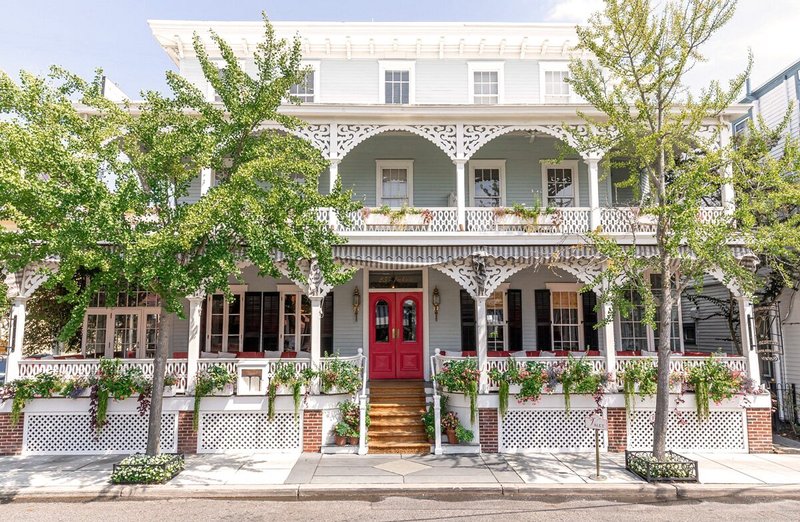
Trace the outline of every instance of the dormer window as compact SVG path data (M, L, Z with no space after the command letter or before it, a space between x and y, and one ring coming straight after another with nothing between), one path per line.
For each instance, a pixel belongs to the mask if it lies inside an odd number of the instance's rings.
M380 102L387 104L414 104L414 62L410 61L379 61L379 67L380 89Z

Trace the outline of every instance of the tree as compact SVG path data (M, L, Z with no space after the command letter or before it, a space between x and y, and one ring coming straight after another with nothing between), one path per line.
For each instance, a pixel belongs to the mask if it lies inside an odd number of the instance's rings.
M303 122L278 112L292 85L302 80L306 71L301 67L299 38L290 43L276 37L266 17L264 40L256 48L253 57L257 73L251 77L242 69L230 46L216 34L211 35L226 64L221 74L197 35L193 43L205 76L223 102L210 104L199 90L179 75L167 72L170 96L147 92L142 103L118 106L102 98L100 75L91 84L57 69L49 81L23 73L20 86L6 76L0 77L0 113L12 116L0 124L0 219L14 220L21 231L0 233L0 260L9 272L56 259L58 266L49 270L49 284L65 287L65 300L73 305L72 318L61 334L64 339L80 325L87 303L98 289L114 295L134 287L159 295L161 312L152 386L147 451L151 455L159 453L162 393L172 316L181 313L186 296L217 291L230 294L229 279L240 277L240 264L252 261L261 274L278 276L275 254L280 251L291 277L302 279L301 265L313 260L329 283L338 285L351 275L335 265L331 246L342 241L326 224L317 219L316 208L331 207L342 221L356 206L338 184L329 196L318 193L318 176L327 164L319 151L288 132ZM218 183L195 203L186 201L190 184L206 168L214 169Z
M738 262L728 243L740 233L730 215L711 220L699 219L704 200L719 199L727 206L730 195L724 186L732 181L728 148L720 145L721 124L704 133L709 122L720 122L723 110L735 101L745 80L746 72L731 80L726 87L714 80L696 96L689 93L684 77L703 57L700 50L713 34L731 19L735 6L734 0L672 0L655 4L647 0L607 0L604 10L591 16L587 26L578 28L578 49L592 53L593 60L570 62L571 82L576 92L604 114L603 120L582 114L589 132L574 136L585 150L606 150L605 166L625 167L630 173L625 185L637 187L642 177L649 189L642 194L641 213L655 216L655 257L643 257L637 253L636 238L631 245L621 245L598 230L590 237L597 250L608 259L608 266L591 285L603 288L600 303L610 303L612 312L604 321L609 322L616 311L627 316L638 293L644 304L646 323L658 330L658 369L653 451L658 460L665 458L669 399L669 366L673 309L685 288L701 289L704 273L718 269L727 281L733 279L747 292L754 288L754 274ZM660 274L657 287L652 289L648 273Z

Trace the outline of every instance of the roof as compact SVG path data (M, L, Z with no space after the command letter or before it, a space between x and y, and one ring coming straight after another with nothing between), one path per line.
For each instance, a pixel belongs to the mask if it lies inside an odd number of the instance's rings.
M788 78L788 77L796 75L800 69L800 59L799 59L755 89L751 90L739 103L748 103L760 97L774 88Z

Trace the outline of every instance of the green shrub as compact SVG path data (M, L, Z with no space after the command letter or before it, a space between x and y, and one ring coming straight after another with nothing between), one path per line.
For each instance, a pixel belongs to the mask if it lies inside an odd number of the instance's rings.
M152 456L137 454L125 458L118 464L114 466L110 480L114 484L162 484L170 480L184 469L184 460L183 455L167 454Z

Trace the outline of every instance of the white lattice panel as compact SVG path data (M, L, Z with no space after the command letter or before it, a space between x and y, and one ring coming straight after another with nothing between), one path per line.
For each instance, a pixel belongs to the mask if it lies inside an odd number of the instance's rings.
M108 413L108 422L97 436L91 425L89 414L55 413L26 413L24 421L24 440L23 453L28 454L92 454L113 453L124 454L142 452L146 449L148 415L142 416L135 412L128 413ZM161 449L165 452L177 452L177 413L164 413L162 417L161 438Z
M588 451L594 449L594 432L586 428L585 419L594 410L586 409L572 409L569 414L563 409L532 409L528 410L509 410L501 420L500 447L500 452L533 451ZM600 439L601 449L607 449L607 441L604 434Z
M712 410L707 421L698 422L696 412L691 410L680 410L679 415L674 411L669 411L667 438L666 444L668 449L679 451L747 452L745 409L738 410ZM628 415L628 450L648 450L652 448L654 410L635 410Z
M302 422L289 412L275 414L274 418L270 423L266 412L209 412L200 414L200 419L198 453L213 453L243 451L300 451Z

